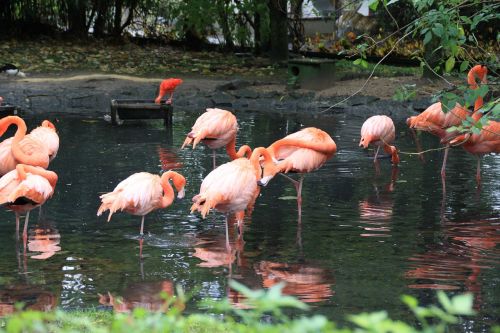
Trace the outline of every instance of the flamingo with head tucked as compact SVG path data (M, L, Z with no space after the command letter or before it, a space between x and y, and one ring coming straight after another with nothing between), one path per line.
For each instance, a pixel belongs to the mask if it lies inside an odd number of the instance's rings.
M53 194L58 178L55 172L46 170L40 167L18 164L15 169L9 172L0 178L0 205L5 205L16 213L16 234L18 234L19 228L19 215L25 213L26 215L23 232L23 238L26 244L27 234L27 228L29 217L29 213L32 209L45 203Z
M471 114L468 110L458 104L451 110L445 113L442 109L441 103L437 102L430 106L420 114L407 119L407 125L411 128L428 132L440 138L441 143L446 144L441 173L442 178L445 179L445 173L447 157L449 149L449 141L453 139L458 134L455 132L448 132L447 129L453 126L459 125ZM476 65L468 73L467 79L470 89L476 89L479 87L476 81L476 77L479 78L482 83L486 83L487 67L480 65ZM476 100L474 106L474 111L479 110L483 104L483 98L479 96Z
M329 159L336 153L337 148L335 143L329 134L318 128L309 127L289 135L282 139L275 141L272 145L267 148L274 160L277 161L277 165L281 172L286 173L291 172L295 172L300 174L298 181L288 177L295 186L297 193L297 198L299 221L300 223L302 197L301 194L304 174L318 169Z
M361 137L359 145L366 149L370 145L376 145L377 148L374 159L375 163L381 146L384 150L392 156L391 161L395 165L399 164L399 158L396 147L391 145L395 138L395 127L392 119L384 115L378 115L368 118L363 124L361 130Z
M101 204L96 215L100 216L104 212L109 210L108 223L113 215L116 211L124 211L133 215L142 216L140 231L140 235L143 236L144 222L145 216L153 210L165 208L171 205L174 200L174 191L169 181L171 179L178 193L177 198L184 198L184 187L186 183L186 179L179 173L170 170L164 173L161 177L157 175L145 172L135 173L119 183L112 192L106 193L100 196Z
M255 195L259 180L263 186L279 172L279 168L275 165L267 149L263 147L258 147L252 153L250 159L243 158L239 158L227 163L221 165L209 173L204 179L201 185L199 194L193 197L193 204L190 212L199 211L204 219L209 212L211 208L227 214L236 213L238 227L241 235L243 224L244 212L255 199ZM228 223L226 214L226 247L230 249L228 233ZM263 162L263 170L261 170L260 162ZM263 160L259 161L262 156Z
M247 145L244 145L236 152L236 136L238 129L236 117L229 111L217 108L207 108L205 113L198 117L190 132L187 136L181 148L191 144L195 148L200 141L206 144L209 148L213 150L213 166L215 170L215 149L226 147L226 150L231 160L246 156L249 157L252 152L251 148Z
M8 172L15 169L16 165L20 163L28 165L39 166L43 168L47 168L49 164L50 158L49 148L41 141L35 137L30 135L26 135L27 128L24 120L16 116L9 116L0 119L0 136L3 135L10 125L16 125L17 129L14 137L6 139L0 143L0 175L6 174Z
M59 137L57 133L56 128L54 124L48 120L44 120L41 125L32 130L29 135L37 139L47 147L49 155L49 160L52 161L56 157L59 147Z
M156 104L160 104L162 98L167 94L169 94L169 98L167 99L166 104L171 104L172 102L173 93L178 85L182 84L183 80L178 78L170 78L162 81L159 87L159 94L156 98L155 101Z

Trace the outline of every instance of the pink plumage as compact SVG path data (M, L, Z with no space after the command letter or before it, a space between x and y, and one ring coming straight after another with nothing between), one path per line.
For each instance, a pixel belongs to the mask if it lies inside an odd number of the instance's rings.
M169 98L167 99L166 103L169 104L173 101L172 100L173 93L178 85L182 84L183 80L182 79L174 78L170 78L162 81L159 88L159 93L155 101L156 104L160 104L161 100L166 94L170 94Z
M399 164L399 157L397 153L397 149L391 145L395 139L395 127L392 119L384 115L378 115L368 118L363 124L361 130L361 137L359 145L366 149L370 145L374 145L378 147L374 158L374 162L376 160L380 147L383 147L386 152L392 154L392 164Z

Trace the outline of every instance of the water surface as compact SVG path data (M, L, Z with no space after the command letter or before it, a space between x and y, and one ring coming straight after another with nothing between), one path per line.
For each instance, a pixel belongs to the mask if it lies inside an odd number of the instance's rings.
M277 177L262 191L250 216L246 216L244 242L234 242L235 230L231 227L232 253L225 251L224 216L214 211L204 221L198 214L189 214L190 198L197 193L202 180L212 169L211 151L201 144L196 150L179 148L199 113L176 110L172 129L166 130L160 121L129 123L115 128L100 119L58 117L57 125L62 147L50 167L60 175L54 197L43 206L42 215L33 210L30 222L27 255L14 238L14 213L0 211L1 249L4 257L0 264L0 292L5 308L19 300L31 308L48 309L57 306L67 309L113 305L112 297L123 296L122 311L139 305L155 310L159 305L156 295L162 291L171 293L177 284L194 294L187 310L194 311L196 302L207 297L218 299L227 297L238 306L242 296L228 289L228 278L234 278L253 288L269 287L281 281L287 282L284 293L296 296L313 306L313 311L342 322L347 314L385 309L395 318L411 319L399 300L401 294L415 295L424 304L436 303L436 288L452 293L472 292L478 315L463 325L463 331L478 332L499 319L500 217L500 160L497 155L483 158L483 187L477 191L475 180L475 159L459 148L450 152L447 173L447 192L443 195L439 173L443 151L428 152L424 163L414 155L401 154L400 168L392 168L389 159L382 159L376 169L370 157L372 153L357 147L362 118L347 119L340 115L321 118L305 115L286 117L274 114L236 113L240 124L237 145L266 146L275 140L307 126L319 127L331 134L338 146L338 153L319 170L307 175L304 182L302 223L298 225L294 186L283 177ZM143 260L139 260L139 237L140 217L118 212L108 224L105 217L96 217L100 194L112 190L119 181L138 171L157 173L173 168L187 177L186 199L176 201L167 209L146 216ZM415 152L415 143L403 122L397 126L397 147L404 152ZM423 148L438 148L437 139L423 133L421 137ZM218 164L229 161L222 150L217 155ZM42 119L27 119L31 128Z

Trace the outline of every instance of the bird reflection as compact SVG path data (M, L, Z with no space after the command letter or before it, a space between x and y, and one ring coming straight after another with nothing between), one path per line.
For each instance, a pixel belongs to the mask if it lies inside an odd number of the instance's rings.
M37 225L29 232L27 248L30 253L36 252L40 254L32 254L30 257L34 259L47 259L53 256L57 252L61 250L60 244L60 240L61 236L57 229L49 225Z
M161 170L166 171L174 169L178 169L182 168L183 164L178 158L177 154L171 149L158 146L157 149L158 154L160 163L161 163Z
M282 281L287 283L282 291L284 295L292 295L297 297L302 301L308 303L325 301L329 299L334 293L331 286L334 282L333 274L329 270L304 263L280 263L268 261L262 261L255 265L255 269L258 275L262 276L262 287L269 288Z
M109 291L106 295L98 294L99 298L99 304L107 306L111 306L115 312L130 312L136 308L143 308L150 311L166 310L165 300L162 296L163 293L169 296L174 296L174 286L172 281L168 280L162 280L164 281L144 282L139 282L133 283L127 286L120 296L114 296Z
M408 287L415 289L426 289L465 290L473 293L475 297L475 309L481 307L482 299L481 283L482 285L481 271L491 269L500 263L500 250L496 247L500 240L499 228L500 224L500 219L493 219L475 220L463 222L455 222L445 221L443 225L445 239L441 244L436 244L426 252L409 258L411 268L404 274L407 278L417 280Z
M195 244L193 256L203 261L196 266L210 268L226 266L232 271L231 268L232 264L236 262L237 266L246 266L246 261L243 255L244 251L244 241L240 238L236 238L230 245L230 250L227 249L225 236L217 234L196 235L197 240ZM237 227L234 225L229 229L233 230ZM237 224L236 223L233 218L233 224Z
M40 287L26 284L8 286L0 290L0 318L11 314L18 310L18 304L23 304L20 310L47 311L53 310L57 304L57 298L54 293L44 290Z
M366 231L360 235L363 237L390 237L391 228L390 224L393 214L394 200L392 192L393 193L398 173L398 168L393 166L390 184L389 182L381 191L375 183L374 186L374 194L370 195L364 200L359 202L360 220L361 227Z

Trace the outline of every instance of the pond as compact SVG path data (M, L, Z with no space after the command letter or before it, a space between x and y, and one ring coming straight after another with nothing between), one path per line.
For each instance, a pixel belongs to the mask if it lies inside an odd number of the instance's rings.
M212 169L211 151L205 146L180 150L184 137L201 112L176 109L171 130L166 130L161 121L136 122L114 127L100 119L59 116L55 122L61 139L60 151L50 166L60 177L53 198L44 205L40 217L38 208L31 213L27 254L15 240L14 214L4 210L0 212L1 249L3 256L0 266L0 289L2 309L19 300L34 309L48 309L56 306L69 309L117 305L113 298L123 297L122 309L141 305L155 310L160 304L155 295L162 291L171 292L177 284L192 295L187 311L195 311L197 302L203 298L221 299L227 297L238 306L242 296L228 289L228 279L233 278L253 288L269 287L281 281L287 282L284 293L296 296L313 307L312 311L342 322L346 314L387 309L392 317L409 320L411 316L399 300L402 294L416 295L423 304L437 303L436 289L444 289L450 293L473 292L477 316L465 322L463 331L477 332L499 320L500 216L500 160L498 156L485 156L482 166L483 186L477 191L475 180L475 159L460 148L451 150L448 161L446 194L442 191L440 177L442 150L427 152L424 163L415 155L401 154L400 168L392 168L389 159L382 159L376 172L370 153L358 148L360 126L364 119L338 115L321 118L306 114L289 116L258 113L236 113L240 128L236 145L266 146L278 139L303 127L314 126L327 131L337 143L338 153L319 170L307 175L304 180L302 222L298 224L294 187L283 177L276 177L262 190L252 213L245 220L244 243L233 242L232 254L225 251L224 215L212 211L204 221L198 214L190 214L191 197L197 193L202 180ZM117 212L108 224L104 216L96 217L100 194L110 191L123 179L138 171L157 173L173 168L187 178L186 199L175 201L169 208L146 216L142 261L139 257L139 217ZM396 123L397 132L396 145L403 152L415 152L415 143L405 124ZM423 148L439 148L436 138L424 133L420 136ZM229 160L221 149L217 155L218 165ZM41 118L28 118L30 128L40 123ZM234 240L236 235L231 227L230 238Z

